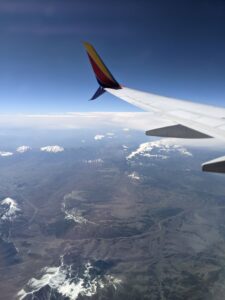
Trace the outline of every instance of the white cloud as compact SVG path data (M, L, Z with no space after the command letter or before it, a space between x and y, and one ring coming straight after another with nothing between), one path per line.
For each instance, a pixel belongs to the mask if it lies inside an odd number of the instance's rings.
M192 154L185 148L183 146L171 143L171 140L167 139L161 139L163 140L159 140L140 144L138 148L134 151L129 154L126 158L129 160L134 158L137 156L143 156L151 158L154 158L167 159L170 152L178 152L183 155L188 156L192 156ZM152 153L153 150L157 150L157 153Z
M16 151L20 153L24 153L31 150L32 149L28 146L24 146L26 145L22 146L21 146L16 149Z
M0 115L0 128L25 128L58 129L93 128L105 128L114 126L117 127L124 128L125 131L129 130L128 127L131 129L139 129L144 131L150 129L153 125L154 129L159 124L164 124L165 122L160 121L153 117L153 114L148 112L139 113L131 113L121 112L123 113L104 112L80 113L76 113L54 114L45 114L41 115L29 114L4 115Z
M44 152L50 152L54 153L63 152L64 150L64 148L60 146L56 145L52 145L54 146L49 146L41 147L40 150Z
M102 135L99 134L95 136L94 139L97 140L101 140L106 136Z
M20 128L22 129L26 128L33 129L63 129L68 130L84 128L91 129L107 128L111 130L113 127L128 131L133 129L141 131L142 136L146 130L162 127L170 125L167 120L164 120L153 113L149 112L99 112L87 113L69 112L71 113L57 114L33 115L18 114L16 115L8 115L4 114L0 115L0 129ZM215 148L224 148L224 142L217 139L213 139L191 140L180 139L177 143L185 145L189 145L199 147L206 147L215 150Z
M0 151L0 156L4 157L11 156L14 154L12 152Z

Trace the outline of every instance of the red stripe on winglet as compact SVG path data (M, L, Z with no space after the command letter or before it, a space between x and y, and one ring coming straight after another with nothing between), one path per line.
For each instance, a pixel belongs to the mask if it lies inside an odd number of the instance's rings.
M117 88L119 87L117 82L114 81L110 79L102 72L98 66L91 57L92 56L88 55L90 61L92 65L94 71L97 78L103 86L112 87L117 87Z

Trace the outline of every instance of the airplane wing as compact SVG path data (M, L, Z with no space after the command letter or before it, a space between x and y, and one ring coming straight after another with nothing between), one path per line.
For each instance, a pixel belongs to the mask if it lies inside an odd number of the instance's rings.
M157 95L136 90L125 87L119 84L108 69L92 45L88 43L84 43L88 55L97 80L100 86L97 91L91 99L94 100L107 91L109 93L125 101L146 111L152 112L160 119L164 119L169 121L170 125L165 127L150 129L146 128L146 135L162 137L185 138L189 139L218 138L225 141L225 109L208 105L200 104ZM225 173L225 156L205 163L202 166L202 171Z

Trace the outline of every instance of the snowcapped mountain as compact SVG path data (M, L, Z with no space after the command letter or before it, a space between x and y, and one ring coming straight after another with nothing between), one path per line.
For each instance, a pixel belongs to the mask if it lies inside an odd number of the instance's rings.
M138 173L136 172L132 172L131 174L127 174L129 175L127 176L133 180L139 181L140 179L140 177Z
M65 212L65 219L68 220L72 220L76 223L82 224L86 224L88 222L87 219L86 219L82 216L82 212L79 210L74 208L70 210L67 210L63 211Z
M18 206L17 202L11 198L8 197L1 201L0 205L1 211L3 211L1 218L3 220L10 220L10 221L14 219L21 210L20 209Z
M95 159L91 160L92 159L88 160L87 160L82 161L86 164L95 165L99 165L100 164L101 165L105 162L100 158Z
M72 220L76 223L82 224L86 224L88 221L87 219L83 217L82 213L83 212L76 208L67 208L65 203L63 203L62 206L62 213L63 211L65 215L65 219L68 220Z
M31 147L24 145L19 147L15 150L19 153L23 153L27 152L31 150Z
M48 146L42 147L41 146L40 151L46 152L50 152L54 153L63 152L64 150L64 148L60 146L56 145L51 145L53 146Z
M28 282L25 288L20 290L17 295L20 300L29 299L26 297L31 295L32 299L50 299L49 296L55 294L59 297L64 299L76 300L79 296L83 296L90 297L96 294L98 289L102 289L110 286L116 289L121 282L122 281L110 275L106 274L101 274L99 271L98 262L93 264L90 262L88 262L83 265L78 267L72 264L68 265L64 262L63 258L61 258L60 266L56 267L47 267L41 270L41 274L40 278L31 278Z

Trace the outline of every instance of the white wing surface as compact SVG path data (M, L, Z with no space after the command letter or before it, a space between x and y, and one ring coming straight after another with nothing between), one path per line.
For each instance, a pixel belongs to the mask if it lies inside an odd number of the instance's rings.
M185 101L157 95L136 90L121 86L115 79L103 62L91 44L85 43L85 46L97 80L100 86L99 88L91 100L95 99L101 95L106 91L115 96L125 101L146 111L153 112L159 119L163 119L168 121L170 125L166 127L151 129L146 128L146 134L154 136L195 139L210 138L216 137L225 141L225 109L217 107ZM221 157L221 158L205 163L202 166L203 171L216 172L225 173L225 157Z
M181 100L160 96L131 89L124 87L118 90L115 90L107 88L106 90L110 93L127 102L147 111L153 111L159 118L163 118L171 121L175 124L180 124L186 127L202 133L202 138L211 137L216 137L225 140L225 109ZM195 135L187 137L190 138L196 138ZM184 133L184 136L177 136L183 138L187 138ZM160 130L158 135L160 137ZM172 137L177 137L173 135Z

